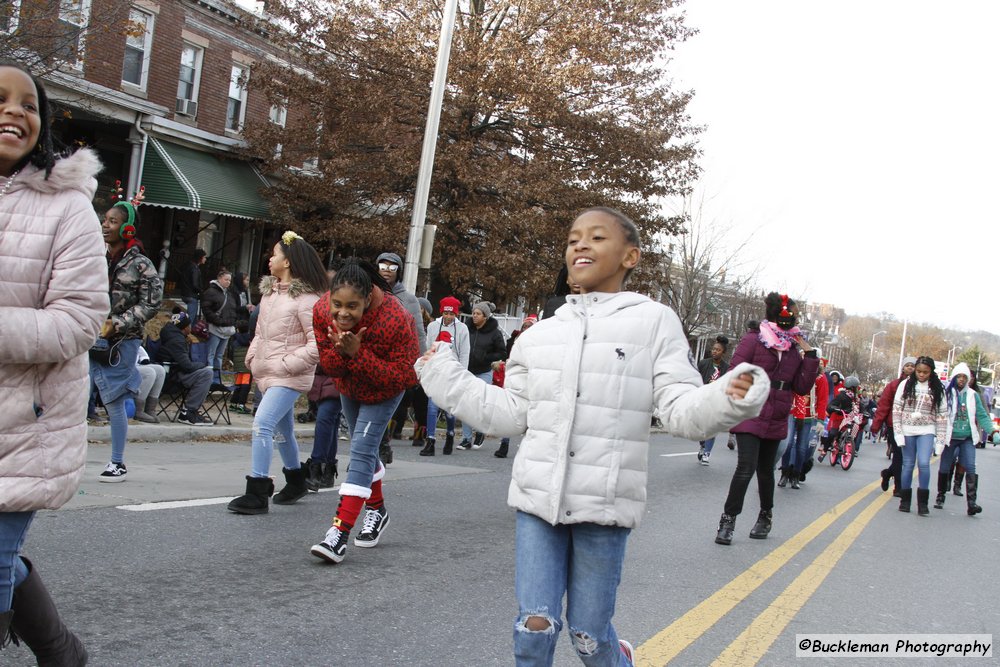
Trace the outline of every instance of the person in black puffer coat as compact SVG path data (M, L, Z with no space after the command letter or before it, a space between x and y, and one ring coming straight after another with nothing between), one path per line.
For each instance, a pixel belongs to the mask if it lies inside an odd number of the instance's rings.
M236 332L236 325L240 303L234 298L229 289L232 282L232 274L223 268L202 294L201 308L204 318L209 322L208 360L213 368L213 388L220 388L222 384L221 377L222 360L230 339Z
M492 363L506 359L506 346L503 334L497 321L493 316L496 307L492 302L480 301L473 306L472 320L473 326L469 327L470 333L470 353L468 370L488 383L492 383ZM476 433L473 441L473 428L463 423L463 440L457 445L457 449L481 448L486 434Z

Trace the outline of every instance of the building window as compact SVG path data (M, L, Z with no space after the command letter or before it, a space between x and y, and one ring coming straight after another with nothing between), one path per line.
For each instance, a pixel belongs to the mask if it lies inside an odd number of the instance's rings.
M181 56L175 113L182 115L193 117L197 115L197 103L203 55L203 49L189 44L184 44Z
M17 29L21 0L11 0L13 1L3 3L0 7L0 33L4 33L11 34Z
M281 127L285 127L286 123L287 113L286 103L281 104L272 105L270 110L269 117L270 122Z
M78 67L82 61L85 35L89 20L91 5L91 0L60 0L59 21L62 27L62 33L66 41L58 47L59 55L65 62Z
M229 89L225 129L236 132L242 131L245 116L247 95L246 86L246 81L248 69L245 65L234 64L232 68Z
M148 78L153 28L153 15L134 8L130 10L122 75L123 82L133 85L145 91Z

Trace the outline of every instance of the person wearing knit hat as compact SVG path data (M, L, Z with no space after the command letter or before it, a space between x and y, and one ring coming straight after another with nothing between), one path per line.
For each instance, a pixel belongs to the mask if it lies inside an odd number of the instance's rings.
M413 328L417 338L420 354L424 353L427 348L426 332L423 323L421 308L416 296L407 291L402 282L403 262L398 254L391 252L384 252L377 256L376 264L379 274L389 284L392 294L398 298L400 302L413 318ZM401 440L403 427L410 406L414 400L412 390L406 390L383 437L379 452L380 459L387 465L392 462L392 451L389 443L393 437ZM414 444L416 444L423 425L414 422Z
M900 383L906 380L914 370L916 357L904 357L899 378L891 381L884 387L877 403L876 411L872 420L871 429L873 433L878 434L884 426L888 445L891 452L891 462L889 466L881 471L881 489L887 492L890 479L894 482L893 497L899 497L900 479L902 468L902 452L896 441L892 417L892 408L894 396Z
M460 362L464 367L468 367L470 339L468 327L458 317L461 307L461 302L453 296L448 296L440 300L439 305L441 316L428 325L427 335L429 340L445 342L452 345ZM428 396L426 417L427 435L424 448L418 453L422 456L435 456L436 427L440 410ZM446 439L442 452L445 456L452 454L455 434L455 416L446 413Z
M501 361L507 358L506 343L498 322L493 316L497 306L491 302L483 300L478 302L473 306L472 315L473 326L470 330L470 350L468 370L485 382L492 383L492 364L496 361ZM463 423L463 439L456 448L465 450L480 449L485 439L485 433L474 433L471 426Z
M154 361L167 365L169 369L167 380L169 384L179 384L188 391L183 406L177 416L177 421L194 426L211 426L213 422L199 412L209 392L213 377L212 366L192 360L187 336L190 332L191 322L189 315L178 307L175 307L168 323L160 331L159 344Z
M981 441L980 429L986 434L986 442L996 429L979 393L973 388L970 379L974 376L965 362L957 364L951 371L950 381L947 387L950 429L949 442L940 456L937 493L934 508L943 509L947 491L951 485L953 463L959 462L965 471L967 514L973 516L981 512L983 508L977 504L978 480L975 449Z

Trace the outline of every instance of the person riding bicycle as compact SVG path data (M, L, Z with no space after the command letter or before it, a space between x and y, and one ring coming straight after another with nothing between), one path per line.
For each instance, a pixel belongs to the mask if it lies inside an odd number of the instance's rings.
M860 410L858 389L860 382L856 376L848 376L844 382L844 389L831 400L827 407L827 412L830 416L827 435L821 438L820 448L817 452L821 461L834 442L836 442L842 426L849 429L850 424L844 424L844 418L849 414Z

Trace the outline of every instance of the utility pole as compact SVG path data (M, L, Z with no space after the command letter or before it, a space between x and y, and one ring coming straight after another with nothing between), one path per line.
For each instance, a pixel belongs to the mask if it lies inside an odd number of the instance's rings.
M424 138L405 262L404 277L404 286L411 294L415 294L422 246L431 175L432 175L440 117L450 55L450 51L457 10L457 0L447 0L445 4L435 71Z

